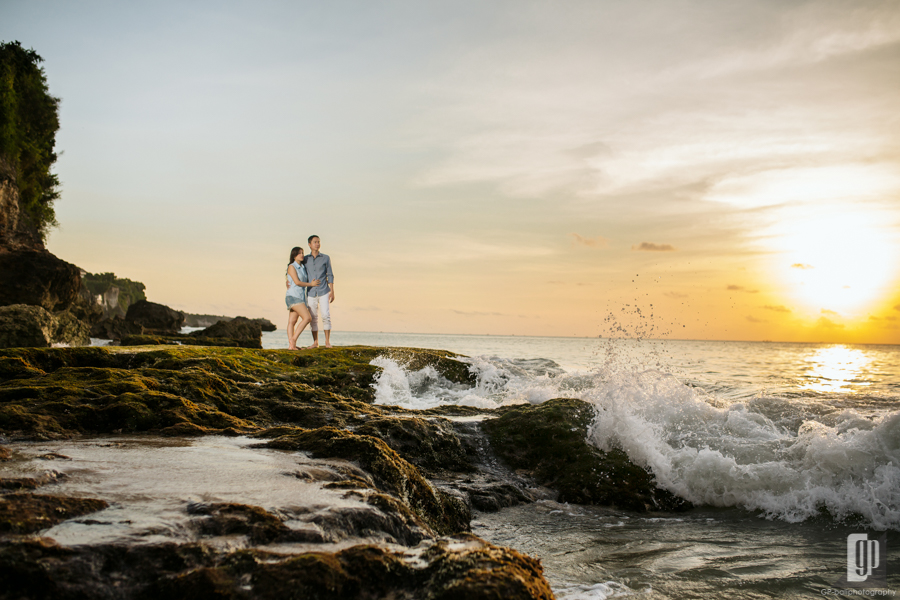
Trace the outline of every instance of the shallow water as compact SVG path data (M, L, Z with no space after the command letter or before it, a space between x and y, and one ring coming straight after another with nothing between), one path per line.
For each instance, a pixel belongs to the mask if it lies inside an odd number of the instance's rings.
M42 533L66 545L120 542L139 543L184 542L199 539L189 524L188 506L197 503L237 503L259 506L269 511L288 516L287 526L298 528L311 527L308 522L290 519L290 515L308 515L344 507L365 506L362 502L345 499L343 491L323 489L319 483L305 481L294 476L301 465L315 462L298 453L251 447L260 442L249 438L213 436L184 438L137 436L123 436L51 442L16 443L8 445L14 452L12 460L0 464L0 478L37 477L49 471L61 474L60 482L39 488L35 493L104 499L111 504L109 508L82 518L64 522ZM66 458L42 458L55 454Z
M685 514L669 515L664 514L644 515L601 508L559 504L545 501L503 510L499 513L478 515L472 526L475 534L494 543L512 546L541 559L547 577L560 600L597 599L633 595L650 598L800 598L821 597L821 590L835 588L835 583L846 571L846 537L858 530L821 520L794 526L759 518L754 514L732 509L696 509ZM889 573L888 588L900 588L900 577ZM888 551L900 542L900 536L889 534Z

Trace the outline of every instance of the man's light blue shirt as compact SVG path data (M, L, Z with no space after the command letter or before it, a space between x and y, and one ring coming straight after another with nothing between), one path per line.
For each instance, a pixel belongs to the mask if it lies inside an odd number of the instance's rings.
M306 256L305 263L310 282L317 279L320 281L319 286L307 288L307 292L310 297L324 296L330 293L329 283L333 283L334 279L330 257L320 252L316 258L311 254Z

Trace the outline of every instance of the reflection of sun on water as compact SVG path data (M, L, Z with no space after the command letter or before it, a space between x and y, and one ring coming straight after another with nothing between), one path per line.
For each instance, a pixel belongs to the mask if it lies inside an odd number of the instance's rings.
M819 392L837 392L853 386L864 386L870 383L858 381L860 374L871 363L871 358L861 351L843 346L833 346L819 349L806 359L809 381L800 387Z

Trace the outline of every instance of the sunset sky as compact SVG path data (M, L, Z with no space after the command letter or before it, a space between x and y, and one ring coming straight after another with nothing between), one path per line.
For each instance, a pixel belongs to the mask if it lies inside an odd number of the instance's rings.
M644 335L669 338L900 343L900 1L654 1L254 2L43 2L5 0L0 9L0 40L17 40L42 55L51 92L61 98L59 227L49 236L49 251L91 272L109 272L146 283L148 299L190 312L266 317L285 327L283 278L290 248L318 233L336 272L335 331L375 331L583 336Z

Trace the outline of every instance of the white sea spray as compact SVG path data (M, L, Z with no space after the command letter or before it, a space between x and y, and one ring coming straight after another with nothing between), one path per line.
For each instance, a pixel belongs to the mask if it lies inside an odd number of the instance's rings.
M557 397L578 398L593 404L598 415L585 437L599 449L622 448L632 461L651 470L662 487L697 504L758 510L768 517L796 523L818 515L825 509L837 520L861 518L871 529L900 529L900 412L864 415L861 408L839 408L813 398L785 398L762 394L739 401L689 385L661 369L618 368L609 361L598 369L566 373L552 367L552 362L517 361L484 356L468 359L477 380L476 386L454 385L429 368L409 373L394 361L381 357L372 362L383 369L376 381L376 402L420 409L448 403L491 408L501 405L524 403L538 404Z

